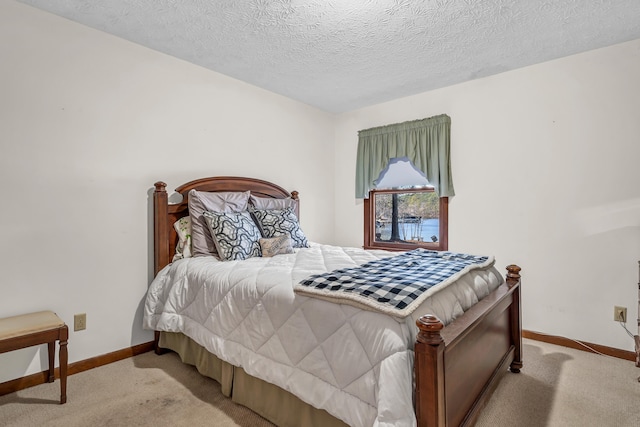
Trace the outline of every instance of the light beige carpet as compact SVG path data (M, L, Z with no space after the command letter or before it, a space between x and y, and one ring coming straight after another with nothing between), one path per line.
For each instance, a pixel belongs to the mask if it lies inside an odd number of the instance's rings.
M176 354L171 353L161 356L148 353L71 376L68 380L68 404L58 405L59 382L42 385L0 397L0 426L220 426L263 427L272 426L269 422L222 396L219 385L214 381L203 377L192 367L182 364ZM640 370L631 362L605 357L525 339L524 354L525 366L521 374L505 374L476 425L483 427L510 426L597 426L640 427Z
M520 374L505 374L484 410L478 423L478 427L505 426L534 427L538 426L577 427L640 427L640 369L632 362L530 340L524 340L523 368Z
M67 377L67 404L59 405L59 380L0 397L0 426L32 427L39 426L99 427L104 426L171 426L272 427L271 423L242 406L236 404L222 395L218 382L200 375L194 367L183 364L175 353L169 353L160 356L150 352Z

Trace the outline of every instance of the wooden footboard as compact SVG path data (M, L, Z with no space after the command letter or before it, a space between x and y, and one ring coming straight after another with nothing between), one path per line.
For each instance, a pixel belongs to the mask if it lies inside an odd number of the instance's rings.
M424 315L416 323L420 331L415 346L416 414L419 427L472 425L489 397L502 373L509 367L512 372L519 372L522 367L522 352L520 298L520 267L511 264L507 269L506 282L460 317L446 327L435 315Z

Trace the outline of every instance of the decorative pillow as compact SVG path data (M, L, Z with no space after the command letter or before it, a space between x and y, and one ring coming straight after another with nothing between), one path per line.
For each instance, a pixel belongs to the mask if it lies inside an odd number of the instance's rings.
M264 209L268 210L277 209L282 210L291 207L295 213L298 201L291 198L278 199L276 198L270 198L258 197L251 194L249 202L255 209Z
M262 236L268 238L282 235L286 235L291 238L294 248L309 247L308 242L305 235L301 229L298 221L293 209L289 208L279 210L279 209L266 210L262 209L254 209L251 211L262 233Z
M293 250L291 238L286 235L276 236L278 237L268 238L260 238L259 243L263 257L271 257L278 254L289 254L294 252Z
M250 192L202 192L195 190L191 190L188 194L188 204L192 227L192 255L195 257L212 255L217 256L217 250L210 233L208 225L203 216L204 211L217 212L242 212L247 210Z
M234 260L241 260L252 257L258 257L261 255L259 241L261 237L260 231L252 219L248 212L204 212L203 215L208 225L212 237L216 247L219 258L223 261Z
M192 257L191 242L191 220L189 216L178 219L173 225L178 237L178 241L173 259L173 262L180 259Z

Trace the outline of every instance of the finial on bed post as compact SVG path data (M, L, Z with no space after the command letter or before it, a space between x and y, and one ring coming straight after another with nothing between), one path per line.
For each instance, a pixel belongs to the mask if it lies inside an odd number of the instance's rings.
M156 193L161 192L165 192L166 194L166 188L167 184L161 181L159 181L154 184Z
M431 345L437 345L444 341L439 332L444 328L444 325L438 317L434 315L423 315L415 322L420 331L417 337L417 341L423 343Z
M295 200L298 200L299 198L299 192L297 191L292 191L291 194L291 198Z
M519 282L521 278L520 274L521 268L518 266L513 264L506 267L507 271L508 271L506 275L506 281L509 286L512 286Z

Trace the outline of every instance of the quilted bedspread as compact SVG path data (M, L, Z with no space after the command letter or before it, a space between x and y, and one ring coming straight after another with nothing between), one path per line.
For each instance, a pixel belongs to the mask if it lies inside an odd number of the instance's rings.
M323 409L352 426L414 426L416 422L413 407L413 345L415 338L414 318L399 319L371 311L294 294L293 286L309 276L363 264L369 261L395 255L392 253L314 244L295 253L267 258L252 258L242 261L219 262L212 257L189 258L175 262L162 270L150 286L145 304L144 327L152 330L182 332L223 360L243 368L247 373L285 389L311 405ZM477 300L499 284L498 274L490 272L491 280L481 279L475 291L456 291L465 297Z

